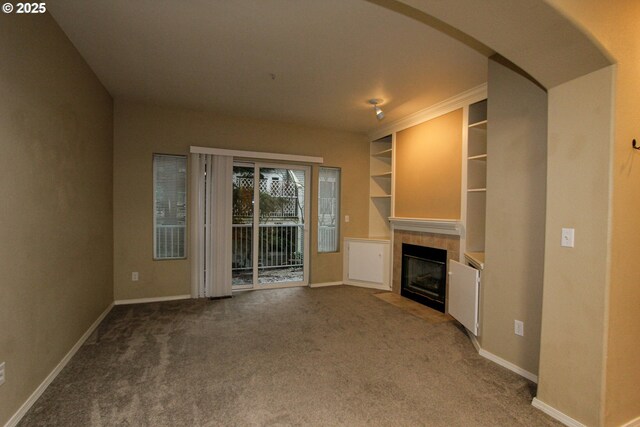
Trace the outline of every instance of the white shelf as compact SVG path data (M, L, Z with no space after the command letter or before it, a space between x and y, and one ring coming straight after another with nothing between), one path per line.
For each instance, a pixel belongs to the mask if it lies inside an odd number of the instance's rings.
M371 198L382 198L382 199L386 198L390 198L393 196L389 195L372 195Z
M487 154L480 154L482 155L477 155L468 157L468 160L477 160L486 161L487 157Z
M388 149L386 150L384 150L373 154L371 155L375 157L386 158L391 158L393 149Z
M392 172L387 172L379 174L371 175L372 178L385 178L390 179L392 176Z
M486 188L469 188L471 189L467 189L467 192L486 192Z
M479 129L486 130L488 121L487 120L483 120L475 123L469 124L468 128L469 127L471 129Z

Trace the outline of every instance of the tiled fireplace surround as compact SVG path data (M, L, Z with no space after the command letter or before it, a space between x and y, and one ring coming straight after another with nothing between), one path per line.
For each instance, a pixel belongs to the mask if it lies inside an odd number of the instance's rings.
M401 285L402 251L402 244L404 243L447 250L447 260L460 260L460 236L455 234L442 234L437 232L409 230L394 227L393 232L393 248L392 291L400 295ZM448 294L449 280L447 274L447 296ZM448 313L448 303L445 310Z

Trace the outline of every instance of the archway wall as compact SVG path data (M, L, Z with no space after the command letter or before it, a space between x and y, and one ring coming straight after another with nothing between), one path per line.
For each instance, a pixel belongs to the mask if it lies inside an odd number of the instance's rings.
M431 16L470 36L509 60L527 72L545 87L550 88L612 64L612 60L598 44L545 1L505 0L402 0L403 3ZM394 3L394 0L372 0L379 3Z
M491 57L488 62L488 97L489 101L487 137L486 202L485 265L482 275L481 294L480 299L482 306L480 343L482 350L506 360L527 372L531 378L538 375L540 343L545 242L546 202L548 95L542 88L501 62L501 58ZM516 319L523 322L525 332L523 336L514 335L514 325Z
M640 179L640 154L631 148L631 139L640 137L637 113L640 109L640 39L636 34L640 13L640 3L634 0L620 0L613 5L599 0L550 0L538 1L488 0L480 2L472 0L369 0L383 5L401 3L427 15L493 50L516 64L549 90L549 153L547 227L544 298L554 295L562 300L544 306L538 399L553 408L586 425L617 426L640 416L640 374L636 361L640 345L633 337L640 336L640 294L639 243L640 227L637 218L640 207L640 193L636 190ZM569 227L576 227L576 249L560 251L560 227ZM584 274L584 268L597 274L590 276ZM587 102L591 108L582 108L580 102ZM593 188L592 193L584 193L583 188ZM575 204L563 203L579 197ZM581 297L589 293L590 301Z
M604 405L603 398L606 352L608 275L610 258L611 164L612 116L614 65L549 89L547 153L547 181L545 235L545 249L539 372L539 383L535 405L545 409L554 409L587 426L601 426ZM575 248L561 247L561 228L575 228Z
M564 14L570 17L616 58L615 95L614 111L615 115L612 175L611 257L608 323L608 340L606 346L606 365L603 426L618 426L635 419L640 422L640 370L637 365L640 352L640 312L640 269L638 265L640 258L640 224L638 220L640 211L640 151L631 149L631 139L640 139L640 41L637 24L640 20L640 3L636 0L620 0L613 3L596 0L546 0Z

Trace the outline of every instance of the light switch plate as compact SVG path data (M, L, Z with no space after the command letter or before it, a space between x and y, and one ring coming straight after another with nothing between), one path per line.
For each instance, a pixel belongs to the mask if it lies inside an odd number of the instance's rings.
M519 336L524 336L524 327L523 322L518 320L514 320L514 333Z
M569 247L573 248L574 246L574 238L575 230L572 228L562 228L561 246L564 247Z
M350 222L350 217L349 215L345 215L345 222L348 223Z

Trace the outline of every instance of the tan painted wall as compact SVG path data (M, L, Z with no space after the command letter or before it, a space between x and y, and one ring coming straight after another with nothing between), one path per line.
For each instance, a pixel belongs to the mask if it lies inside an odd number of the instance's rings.
M58 26L49 15L0 15L0 24L0 197L0 362L6 362L6 383L0 387L0 425L4 425L42 382L90 326L113 301L112 272L112 99Z
M589 426L600 425L602 381L605 351L608 268L608 248L610 209L610 168L611 114L613 66L549 90L549 121L546 236L543 311L538 399ZM560 247L562 227L575 228L575 248Z
M547 135L547 93L526 78L497 62L489 60L488 88L487 169L487 184L485 262L481 285L483 310L481 344L484 349L534 374L538 373L544 261ZM524 321L524 337L514 335L514 320Z
M152 153L188 154L190 145L221 148L319 156L324 156L326 166L342 167L341 224L341 236L366 237L368 230L368 207L369 143L367 137L363 135L224 116L218 114L178 109L162 108L133 103L115 102L114 197L114 251L115 255L114 286L116 300L190 294L189 260L152 261ZM317 254L317 225L312 227L310 283L342 281L342 253ZM312 185L312 224L317 224L317 185ZM140 279L137 283L130 280L132 271L140 272ZM313 166L313 182L317 181L318 167ZM350 223L344 223L344 215L350 215Z
M640 223L637 216L640 211L640 193L637 186L640 181L640 151L631 150L631 139L640 139L638 112L640 108L640 79L640 40L637 26L640 21L640 2L633 0L620 0L612 4L596 0L547 0L551 4L558 8L579 24L612 55L618 64L615 77L615 118L613 160L612 170L613 174L611 255L609 307L609 321L606 374L604 426L617 426L640 417L640 369L637 364L640 351L640 271L637 264L640 257Z
M418 218L460 219L461 199L462 113L460 109L396 133L395 159L395 217Z

